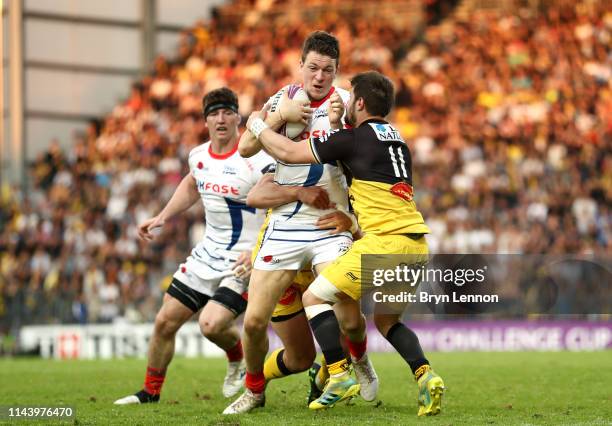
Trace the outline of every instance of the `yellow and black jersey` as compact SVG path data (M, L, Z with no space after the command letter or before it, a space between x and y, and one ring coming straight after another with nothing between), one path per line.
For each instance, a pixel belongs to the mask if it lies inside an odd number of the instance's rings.
M338 163L342 166L348 182L350 199L358 219L359 225L364 232L379 235L391 234L428 233L429 229L426 225L413 200L413 194L410 153L398 130L384 120L370 119L361 124L358 128L341 130L331 133L327 137L310 139L310 145L314 156L319 163Z

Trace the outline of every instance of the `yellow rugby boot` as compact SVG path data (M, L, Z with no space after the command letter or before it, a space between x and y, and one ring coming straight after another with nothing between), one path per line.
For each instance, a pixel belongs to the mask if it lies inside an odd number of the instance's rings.
M315 410L333 407L337 403L356 396L360 390L360 385L348 374L344 374L343 376L338 378L332 377L329 380L321 396L310 403L308 408Z
M421 375L417 382L419 387L418 400L419 409L418 412L418 416L426 416L439 414L441 410L442 396L445 390L444 383L441 377L436 374L431 368L427 368L426 372Z

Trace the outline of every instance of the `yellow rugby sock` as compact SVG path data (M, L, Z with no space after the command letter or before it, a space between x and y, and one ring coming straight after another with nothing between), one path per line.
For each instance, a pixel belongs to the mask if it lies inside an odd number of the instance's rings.
M321 390L324 388L325 384L329 377L329 373L326 361L324 356L321 356L320 362L321 366L321 368L319 369L315 378L315 383L317 387Z
M342 375L347 372L348 372L349 368L349 365L347 359L343 359L339 361L332 364L328 365L328 369L329 373L332 377L336 377Z
M284 351L284 348L279 348L272 352L269 357L265 360L264 367L264 376L267 381L284 377L293 374L285 365L282 359Z

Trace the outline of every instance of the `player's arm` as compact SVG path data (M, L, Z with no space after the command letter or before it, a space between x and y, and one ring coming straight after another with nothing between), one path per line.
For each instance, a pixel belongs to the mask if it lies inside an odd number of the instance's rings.
M307 140L296 142L270 129L263 119L265 115L265 111L255 111L250 116L246 126L260 142L268 153L273 157L281 161L289 163L316 163L317 161L311 151Z
M307 163L331 163L340 160L340 161L348 159L355 153L353 141L354 131L351 129L343 129L330 134L329 137L323 139L303 140L299 142L292 141L284 136L270 130L262 119L262 112L258 111L251 114L247 123L247 127L256 135L268 153L272 156L283 162L300 164Z
M281 128L284 123L288 122L300 122L307 124L313 111L309 106L307 101L290 100L285 92L278 111L272 112L268 112L264 119L265 124L271 129L276 132ZM242 157L251 157L261 150L263 147L261 143L254 135L247 126L239 141L238 150ZM267 111L269 104L264 107L263 111Z
M196 181L192 175L188 173L182 180L169 201L159 214L146 220L138 226L138 231L139 237L145 240L152 240L154 236L151 231L156 228L162 227L167 220L180 213L188 209L199 200L200 196L196 186Z
M260 141L255 137L251 131L247 128L240 137L238 148L239 154L243 157L247 158L252 156L259 152L263 147ZM265 120L266 125L267 125L276 132L284 123L279 112L274 112L268 114Z
M328 194L325 189L317 186L312 186L308 187L280 185L274 182L274 176L271 174L265 174L251 189L247 196L247 205L258 208L274 208L291 202L300 201L305 204L320 209L327 209L333 207Z

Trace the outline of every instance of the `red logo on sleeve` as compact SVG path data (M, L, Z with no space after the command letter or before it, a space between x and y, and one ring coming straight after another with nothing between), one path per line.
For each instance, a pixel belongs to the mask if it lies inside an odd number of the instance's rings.
M405 182L398 182L391 187L390 190L391 193L407 201L413 201L413 187Z

